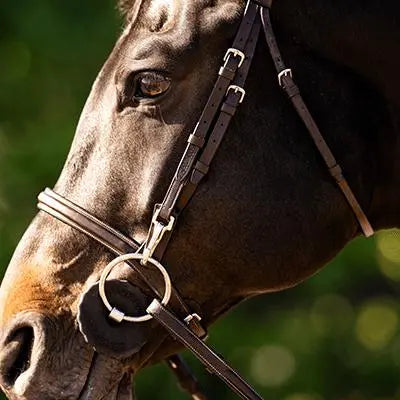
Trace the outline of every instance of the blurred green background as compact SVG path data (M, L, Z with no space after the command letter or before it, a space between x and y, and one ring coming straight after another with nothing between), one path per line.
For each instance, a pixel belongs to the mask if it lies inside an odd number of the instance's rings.
M295 289L252 300L242 305L212 328L209 342L239 369L266 399L301 400L343 399L350 400L387 400L400 399L400 331L399 327L400 305L400 235L398 231L386 231L369 240L359 239L353 242L321 273ZM3 2L0 7L0 277L2 276L18 240L35 212L36 196L41 189L54 183L64 162L80 112L95 77L121 30L122 23L112 0L55 1L43 0L39 2L22 0ZM184 399L167 368L161 365L143 372L137 380L138 399ZM199 364L186 355L213 399L234 399L234 395L214 378L207 375Z

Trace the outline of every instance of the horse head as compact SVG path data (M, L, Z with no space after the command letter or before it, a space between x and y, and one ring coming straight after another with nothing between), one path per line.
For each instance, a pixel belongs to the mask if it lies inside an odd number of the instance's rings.
M292 287L316 272L360 232L358 221L324 165L302 123L281 90L265 41L259 40L245 87L246 95L206 177L181 215L162 261L184 302L202 316L205 327L247 297ZM70 152L54 190L140 244L145 241L155 204L161 202L217 78L220 64L236 33L246 6L242 0L128 0L120 2L125 15L125 28L94 83L80 120ZM164 359L180 348L155 321L146 322L138 333L127 327L123 334L136 342L119 352L112 340L101 343L103 351L95 351L79 330L78 316L84 294L90 293L113 256L100 243L40 211L19 243L2 284L0 296L0 383L11 399L130 399L131 375L147 365ZM336 155L361 206L376 229L400 225L398 202L400 195L398 111L400 100L392 71L397 71L399 59L391 56L398 51L400 28L391 16L395 14L396 3L359 5L340 0L328 7L314 0L292 2L281 0L271 7L282 52L289 59L300 87L329 144ZM141 312L146 306L150 294L137 273L126 266L112 271L116 293L109 293L114 302L126 302L121 293L131 297L130 310ZM117 286L122 279L131 281L131 289ZM380 63L368 62L379 57ZM113 326L115 335L122 331Z

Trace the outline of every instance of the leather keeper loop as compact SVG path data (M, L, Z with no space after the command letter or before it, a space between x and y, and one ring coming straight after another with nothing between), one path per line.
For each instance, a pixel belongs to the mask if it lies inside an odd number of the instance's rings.
M283 78L282 76L283 88L290 99L291 98L295 97L301 94L298 87L293 81L291 77L284 76Z
M191 331L202 340L204 340L207 338L208 334L207 330L198 322L191 320L192 321L188 322L188 326Z
M236 111L237 107L231 105L226 102L224 102L221 108L221 111L226 113L232 116L233 117Z
M200 148L202 148L205 142L205 139L193 134L191 134L188 139L188 143L192 144Z
M332 176L335 180L335 181L339 183L340 182L344 179L342 172L342 170L339 164L336 164L336 165L330 168L329 167L329 171Z
M204 173L198 170L194 169L191 175L190 179L190 183L197 186L204 177L205 175Z
M205 175L207 174L209 170L209 166L200 161L197 161L194 167L194 169L199 171Z
M236 72L226 67L222 66L219 71L219 75L222 76L230 81L231 81L235 78Z
M190 178L191 183L195 184L195 185L199 184L199 183L208 172L210 167L200 161L197 161L193 169L193 171Z

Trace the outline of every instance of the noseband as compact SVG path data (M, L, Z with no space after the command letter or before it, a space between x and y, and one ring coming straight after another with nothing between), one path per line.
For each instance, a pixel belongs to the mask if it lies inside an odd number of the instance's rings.
M152 318L156 319L170 334L187 348L206 366L209 371L215 374L243 399L253 400L262 398L220 357L207 346L204 341L207 335L199 315L190 311L176 288L171 284L167 271L160 264L180 214L187 205L205 176L238 107L245 97L244 85L252 62L261 26L262 26L269 49L278 74L278 83L288 96L301 120L307 129L330 173L340 189L352 210L365 236L371 236L374 232L366 216L343 175L341 168L329 148L301 96L299 89L294 82L291 69L286 67L282 59L271 24L270 13L271 0L249 0L232 46L227 51L214 86L193 133L189 137L188 142L172 181L162 203L156 205L148 235L144 243L140 244L122 234L98 219L77 205L48 189L39 195L38 207L52 216L89 236L105 246L118 257L108 265L104 271L99 285L101 297L110 312L109 317L115 321L120 322L124 320L137 323ZM138 273L156 297L147 309L147 315L138 317L129 316L114 307L108 302L104 286L108 274L119 262L125 262ZM200 391L197 383L184 363L178 356L173 356L167 361L193 399L207 399ZM165 282L165 291L161 292L143 272L141 265L152 264L158 268L163 275Z

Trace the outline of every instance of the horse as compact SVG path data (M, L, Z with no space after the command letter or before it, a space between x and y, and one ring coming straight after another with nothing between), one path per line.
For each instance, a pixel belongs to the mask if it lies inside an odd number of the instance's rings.
M181 215L162 260L174 286L206 327L247 298L293 287L317 272L361 231L352 209L325 167L301 120L281 91L265 41L258 41L245 88L247 94L227 133L208 174ZM138 243L145 243L155 204L161 201L215 82L219 66L236 33L246 6L241 0L122 0L119 5L125 18L125 28L96 79L82 113L68 157L54 190ZM112 325L113 335L122 334L137 341L117 350L111 336L96 351L81 332L79 317L83 299L98 282L113 255L96 241L40 211L21 239L5 275L0 291L0 383L8 397L28 399L132 399L131 377L146 366L164 360L183 347L153 320L138 332ZM399 2L363 2L300 0L278 0L271 5L273 21L283 55L290 60L297 82L331 149L339 161L362 209L375 229L400 227L400 181L399 84L395 74L399 66ZM138 273L126 266L113 270L111 285L129 280L136 296L127 287L122 293L135 299L129 308L140 312L147 306L147 291ZM109 293L115 302L126 304L116 293Z

